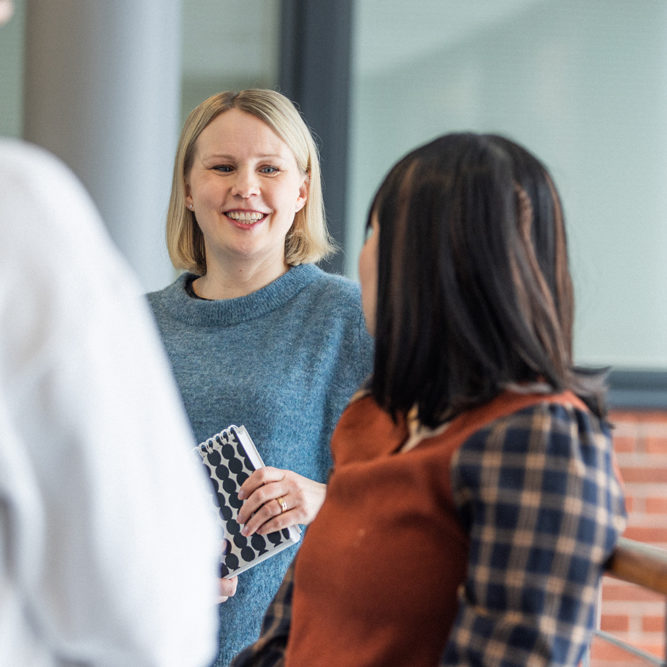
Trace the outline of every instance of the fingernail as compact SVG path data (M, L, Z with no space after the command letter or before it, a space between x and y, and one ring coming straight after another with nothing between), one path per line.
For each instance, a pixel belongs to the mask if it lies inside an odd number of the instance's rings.
M244 499L245 497L245 493L242 491L244 490L239 490L237 494L237 497L240 499Z

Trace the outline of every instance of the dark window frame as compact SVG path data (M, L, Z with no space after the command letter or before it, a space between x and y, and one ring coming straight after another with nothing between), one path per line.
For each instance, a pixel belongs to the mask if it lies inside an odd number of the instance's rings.
M610 391L608 396L609 404L612 409L657 410L667 411L667 371L649 370L638 370L617 368L611 371L609 378Z
M281 43L279 73L279 90L295 102L313 132L320 151L324 196L329 230L340 249L332 258L321 263L322 268L333 273L343 273L343 252L346 246L346 215L349 137L352 18L352 0L281 0Z

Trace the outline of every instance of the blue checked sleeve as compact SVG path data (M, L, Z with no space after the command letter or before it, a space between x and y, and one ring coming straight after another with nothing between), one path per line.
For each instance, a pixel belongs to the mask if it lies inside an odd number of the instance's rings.
M599 583L605 564L626 524L623 494L615 472L610 436L604 426L592 415L567 405L542 403L499 420L475 434L462 445L452 460L451 476L454 499L471 541L467 576L459 591L459 608L440 665L478 665L515 666L577 665L589 641L594 623Z
M280 667L284 665L285 653L291 622L291 611L294 569L294 560L287 571L279 589L268 608L264 617L259 639L254 643L247 647L233 659L230 667Z

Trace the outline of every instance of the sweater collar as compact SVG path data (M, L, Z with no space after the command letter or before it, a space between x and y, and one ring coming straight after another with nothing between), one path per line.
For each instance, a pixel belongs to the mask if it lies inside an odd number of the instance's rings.
M166 304L171 315L180 321L199 326L229 326L260 317L282 306L297 295L301 290L314 281L323 271L311 263L294 267L268 285L246 296L231 299L213 300L202 300L188 295L186 287L187 283L196 277L190 273L183 273L165 290Z

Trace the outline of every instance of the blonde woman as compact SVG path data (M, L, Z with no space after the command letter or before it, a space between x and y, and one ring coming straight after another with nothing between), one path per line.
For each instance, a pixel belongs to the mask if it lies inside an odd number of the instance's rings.
M168 248L175 268L185 270L172 285L149 296L197 442L202 441L231 424L245 424L267 465L244 484L245 502L238 519L245 523L244 535L264 534L291 525L311 523L324 499L326 477L331 464L329 441L333 428L350 396L371 371L372 341L365 328L358 286L349 280L323 272L314 264L333 251L325 223L318 155L311 133L291 101L275 91L257 89L213 95L192 111L184 126L177 151L167 225ZM295 550L289 549L241 575L236 594L220 606L221 638L218 666L226 665L238 650L258 635L262 614L279 585ZM222 582L222 593L233 593L228 582Z

